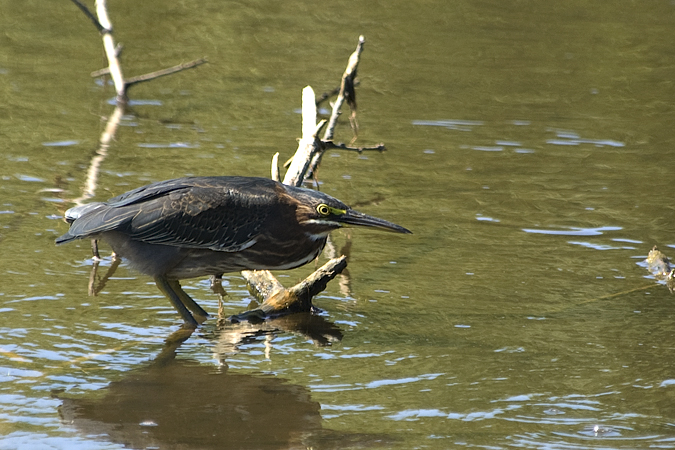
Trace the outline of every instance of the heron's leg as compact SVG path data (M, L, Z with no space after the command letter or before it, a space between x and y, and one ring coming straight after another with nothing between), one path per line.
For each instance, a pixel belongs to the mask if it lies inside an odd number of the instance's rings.
M196 328L199 324L185 306L180 296L173 288L169 280L162 276L156 276L154 279L158 288L162 291L182 317L187 326Z
M205 318L210 315L198 305L182 288L178 280L166 280L171 287L178 295L181 301L192 313Z

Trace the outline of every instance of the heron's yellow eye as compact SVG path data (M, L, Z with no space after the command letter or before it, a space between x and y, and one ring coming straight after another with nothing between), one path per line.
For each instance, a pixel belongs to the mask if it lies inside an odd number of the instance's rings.
M319 204L316 209L319 214L323 216L327 216L330 215L331 209L328 205L324 204Z

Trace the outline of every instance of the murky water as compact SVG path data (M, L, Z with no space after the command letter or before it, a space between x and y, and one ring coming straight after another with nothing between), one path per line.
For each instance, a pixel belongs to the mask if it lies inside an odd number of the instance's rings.
M335 87L360 34L366 35L358 92L360 146L386 142L387 153L328 153L319 172L323 190L366 212L408 226L415 235L401 236L358 230L333 235L336 249L351 241L349 279L335 280L315 301L322 315L289 317L254 329L208 321L182 344L168 338L179 329L180 318L150 280L122 265L97 297L86 296L91 264L88 242L56 248L52 241L67 229L61 215L81 191L114 92L88 75L104 65L100 40L94 28L72 3L0 2L0 9L0 434L0 448L252 448L668 448L675 447L675 298L640 265L653 245L674 256L672 186L675 6L669 1L605 2L311 2L113 2L110 8L128 77L205 56L206 66L135 87L130 94L135 101L102 165L95 198L102 200L148 182L186 175L267 175L272 154L291 157L300 133L300 90L307 84L322 92ZM226 316L246 309L251 299L239 274L224 278ZM219 302L206 280L191 280L185 289L209 311L216 314ZM313 270L309 266L279 276L290 285ZM345 117L336 138L351 140ZM110 263L108 248L103 250L103 271Z

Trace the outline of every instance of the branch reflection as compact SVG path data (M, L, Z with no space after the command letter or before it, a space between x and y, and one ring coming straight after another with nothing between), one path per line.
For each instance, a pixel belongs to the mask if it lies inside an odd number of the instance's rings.
M338 326L323 317L311 312L304 312L282 316L259 323L243 322L234 324L224 320L220 321L215 337L214 357L221 362L225 360L227 356L238 352L241 346L254 342L261 336L266 336L265 355L269 359L274 335L280 332L294 333L311 340L316 346L324 346L342 340L343 334Z

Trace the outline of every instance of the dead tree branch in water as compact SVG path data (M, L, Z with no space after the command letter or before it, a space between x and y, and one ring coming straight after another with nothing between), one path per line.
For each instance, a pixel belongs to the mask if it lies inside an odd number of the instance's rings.
M315 174L324 152L328 149L342 149L360 152L370 150L385 151L384 143L371 147L350 147L344 144L335 144L332 140L342 104L347 101L352 111L350 120L355 138L357 133L355 125L356 99L354 88L357 69L365 38L360 35L357 48L350 56L329 121L322 120L317 124L317 102L313 89L308 86L303 89L302 98L302 136L295 154L287 163L288 169L282 183L294 186L301 186L306 178ZM289 289L285 289L277 279L268 271L244 271L242 274L257 297L263 301L260 307L242 314L230 317L229 321L238 322L245 320L260 320L291 312L310 311L312 307L311 298L325 289L327 283L347 267L347 256L342 256L330 260L301 283ZM272 179L278 179L278 153L273 157L272 170ZM323 139L319 139L318 135L327 123ZM349 282L342 281L341 286L349 286Z
M124 77L119 59L119 46L115 44L113 36L113 27L108 15L106 0L96 0L96 16L79 0L72 0L95 25L102 37L104 47L109 67L95 72L92 76L99 76L108 74L111 76L116 92L116 103L125 105L128 100L127 94L130 87L136 84L196 67L207 62L206 58L199 59L142 75L126 79Z
M230 317L230 321L237 322L244 320L262 320L281 314L293 312L306 312L312 309L311 299L325 289L328 282L344 270L347 265L347 256L342 256L329 261L302 281L289 289L285 289L269 271L246 271L242 272L246 279L252 292L262 303L258 308Z
M360 61L360 57L365 45L365 37L360 35L356 50L350 56L345 70L342 76L340 88L336 99L332 106L332 112L322 140L324 142L333 141L335 128L341 112L342 105L346 100L351 110L349 121L353 132L351 143L356 141L358 134L358 123L356 117L356 112L357 108L355 86L358 66ZM309 175L314 177L320 163L323 155L326 148L314 155L309 168Z
M193 68L208 62L206 58L199 59L177 65L169 68L163 69L146 74L130 78L125 80L126 90L133 85L140 83L153 80L157 78L173 74L185 70Z

